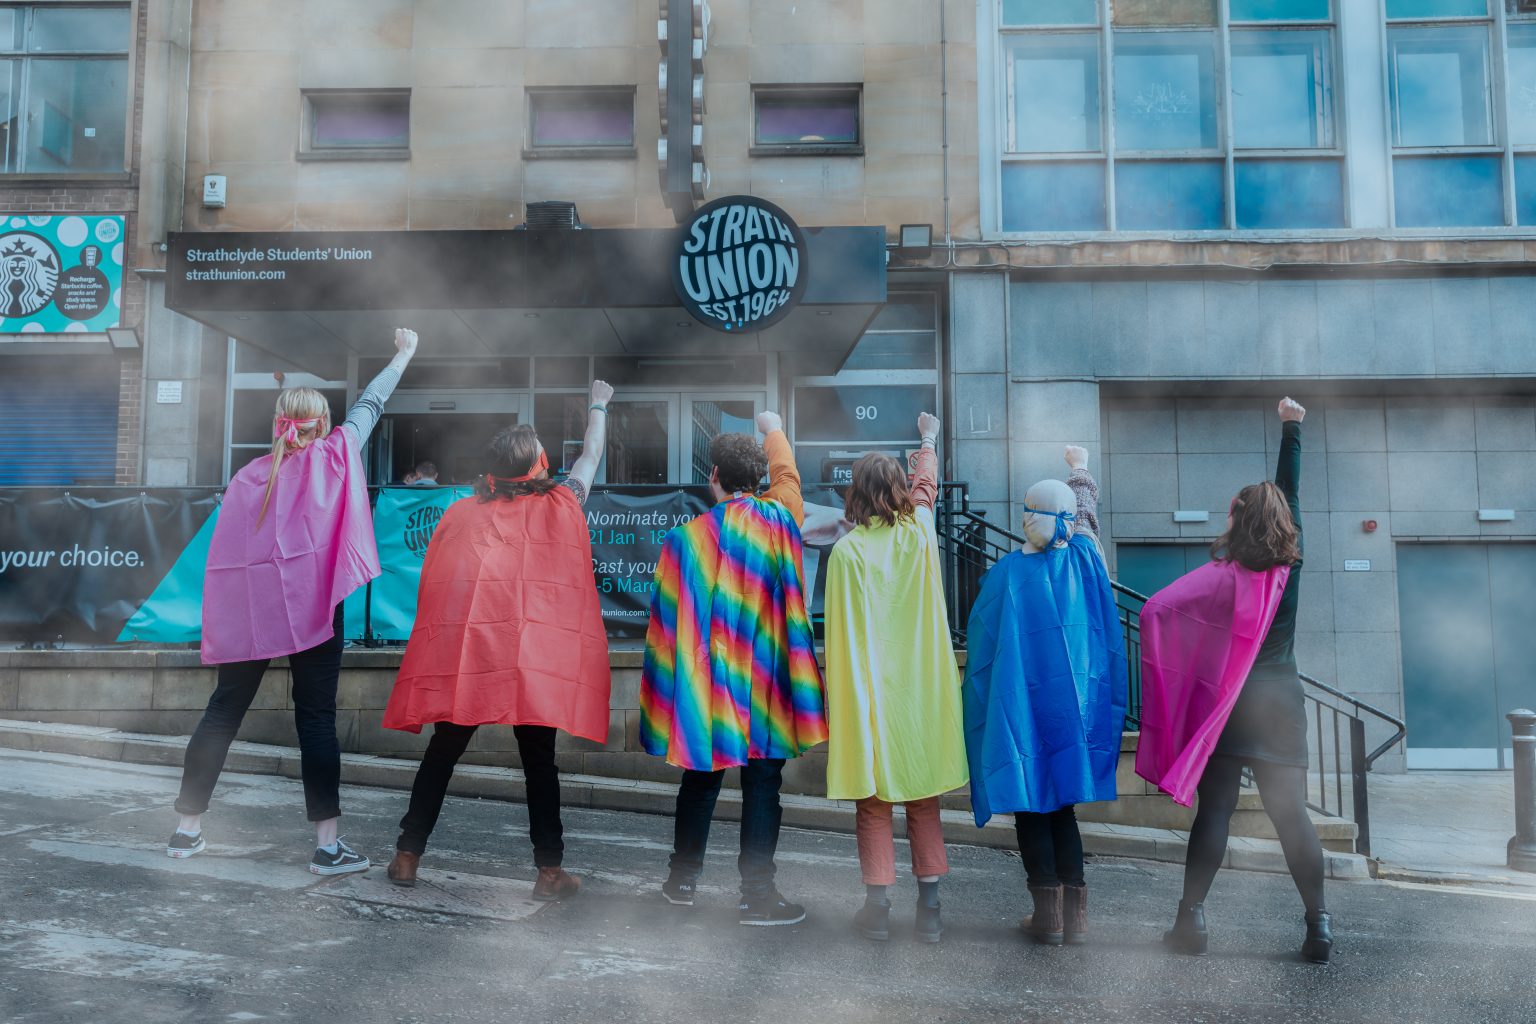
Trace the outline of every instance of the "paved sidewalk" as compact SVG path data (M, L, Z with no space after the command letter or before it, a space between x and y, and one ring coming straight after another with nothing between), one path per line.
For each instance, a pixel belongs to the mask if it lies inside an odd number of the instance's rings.
M147 764L180 765L188 737L140 734L101 727L0 719L0 748L77 755L107 760ZM562 802L566 806L672 815L675 806L676 784L561 773ZM1134 858L1177 864L1184 862L1188 834L1177 830L1085 822L1081 826L1085 850L1091 855ZM450 794L518 802L525 801L523 777L518 769L460 764L450 785ZM782 798L784 825L844 833L853 832L854 802L787 794ZM341 778L349 784L409 790L418 764L416 760L343 753ZM977 829L968 811L942 811L946 842L1015 851L1017 842L1011 815L995 816L985 828ZM298 749L237 741L231 748L226 770L298 778ZM1235 836L1230 839L1224 866L1239 870L1287 873L1284 857L1277 841ZM1328 878L1359 881L1370 878L1369 862L1359 854L1324 851ZM728 788L721 792L716 818L739 821L740 791Z
M1372 853L1378 862L1378 877L1423 881L1479 881L1536 887L1536 874L1508 870L1506 845L1515 831L1512 771L1418 771L1399 775L1370 775Z

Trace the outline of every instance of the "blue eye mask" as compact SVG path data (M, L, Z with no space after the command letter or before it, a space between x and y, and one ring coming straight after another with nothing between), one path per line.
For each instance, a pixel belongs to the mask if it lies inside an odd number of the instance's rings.
M1053 535L1048 547L1054 547L1068 540L1070 536L1069 524L1075 522L1075 512L1069 511L1054 512L1033 508L1026 505L1024 511L1032 514L1050 516L1056 519Z

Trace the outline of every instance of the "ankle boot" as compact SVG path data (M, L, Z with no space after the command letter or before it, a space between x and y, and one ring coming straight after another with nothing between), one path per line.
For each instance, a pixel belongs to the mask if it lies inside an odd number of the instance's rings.
M1174 927L1163 935L1163 942L1177 952L1195 956L1205 956L1208 950L1208 934L1205 921L1203 903L1187 904L1180 902Z
M569 874L559 867L540 867L531 894L533 899L543 902L551 902L574 896L580 888L580 880Z
M1069 884L1063 886L1063 913L1064 939L1067 944L1082 944L1086 942L1088 933L1086 884Z
M387 878L392 884L402 887L412 887L416 886L420 855L397 850L387 869Z
M940 905L936 903L929 905L919 902L916 907L915 930L915 936L918 941L926 943L939 943L942 935L942 925Z
M889 900L881 901L868 899L856 914L854 921L855 930L864 937L873 941L885 941L889 939L889 918L891 906Z
M1052 886L1029 886L1029 892L1033 900L1034 909L1032 916L1021 923L1021 927L1038 943L1050 945L1061 945L1064 940L1063 905L1063 888L1060 884Z
M1331 916L1326 912L1319 912L1314 915L1308 915L1306 919L1307 927L1307 936L1301 950L1302 957L1309 962L1319 964L1327 964L1330 960L1333 941L1331 930Z

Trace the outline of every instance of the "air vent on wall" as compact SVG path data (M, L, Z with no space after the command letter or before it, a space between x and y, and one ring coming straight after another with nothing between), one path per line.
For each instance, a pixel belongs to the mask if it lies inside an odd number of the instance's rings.
M527 204L524 227L529 230L581 230L582 226L575 203L565 201L541 201Z

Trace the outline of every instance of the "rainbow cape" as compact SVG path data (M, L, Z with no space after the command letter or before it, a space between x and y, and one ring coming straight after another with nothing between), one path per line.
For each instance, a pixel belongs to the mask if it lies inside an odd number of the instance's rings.
M646 751L678 767L710 771L739 766L751 759L795 757L827 738L824 692L802 588L800 531L789 512L780 503L748 496L724 502L668 534L657 564L640 693L641 741Z

